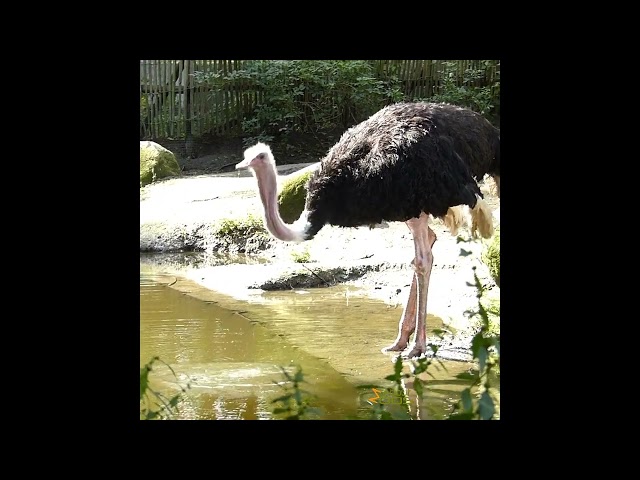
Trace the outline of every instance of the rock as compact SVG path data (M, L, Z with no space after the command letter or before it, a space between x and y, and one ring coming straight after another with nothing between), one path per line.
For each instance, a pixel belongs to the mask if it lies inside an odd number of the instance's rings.
M320 165L320 163L315 163L308 167L293 173L289 175L282 181L278 198L278 203L281 216L286 223L291 223L298 219L304 208L305 201L307 192L306 185L311 175Z
M140 187L144 186L161 178L180 174L180 168L174 154L169 150L154 142L148 141L140 141Z
M280 214L283 219L286 223L292 223L298 219L304 208L307 191L306 185L311 175L320 165L319 162L289 175L281 183L280 192L278 196L278 203ZM382 221L381 223L368 225L370 229L379 228L389 228L387 221Z
M350 266L332 266L316 267L312 270L295 267L291 267L277 275L272 276L265 281L260 281L253 284L248 288L259 288L267 291L282 290L288 290L296 288L307 288L324 287L360 278L367 273L379 269L380 265L360 265L354 264Z

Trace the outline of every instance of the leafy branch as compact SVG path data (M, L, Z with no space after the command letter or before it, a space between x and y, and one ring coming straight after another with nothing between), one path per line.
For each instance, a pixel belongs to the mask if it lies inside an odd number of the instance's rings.
M469 312L472 316L479 316L481 320L480 328L471 340L471 349L474 360L477 360L478 366L469 372L462 373L456 376L457 378L471 381L471 385L462 391L461 399L454 407L448 419L473 419L490 420L496 416L496 405L499 406L499 390L492 385L495 370L500 367L500 334L493 332L490 328L488 309L482 304L481 299L485 290L475 271L477 267L473 267L474 273L474 284L467 284L476 288L478 301L476 310ZM472 392L473 388L478 388L477 398L473 399Z
M285 414L284 420L300 420L304 417L313 414L317 414L320 410L309 406L309 396L314 396L300 387L300 383L306 383L304 379L304 375L300 366L296 366L296 371L294 375L289 374L283 367L280 367L287 382L273 382L284 390L284 394L272 400L271 404L280 404L271 412L275 415L280 415Z
M189 381L185 387L180 387L180 392L170 398L163 394L153 389L150 385L149 375L153 370L154 363L159 362L166 366L177 380L178 379L172 367L157 356L155 356L145 365L140 370L140 399L141 405L140 416L140 420L167 419L178 413L178 404L186 390L192 388Z

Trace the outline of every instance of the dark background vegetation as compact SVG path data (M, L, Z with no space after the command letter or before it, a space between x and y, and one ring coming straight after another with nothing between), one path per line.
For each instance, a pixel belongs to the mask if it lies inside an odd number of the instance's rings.
M279 164L319 161L348 128L364 120L384 106L399 101L425 101L445 102L470 108L482 114L496 126L500 126L500 60L388 61L360 60L258 60L241 62L234 67L193 67L183 92L193 104L182 113L173 111L176 102L159 102L159 98L168 98L170 92L160 93L140 90L141 140L152 140L174 151L186 174L218 171L239 158L243 149L260 141L269 143Z

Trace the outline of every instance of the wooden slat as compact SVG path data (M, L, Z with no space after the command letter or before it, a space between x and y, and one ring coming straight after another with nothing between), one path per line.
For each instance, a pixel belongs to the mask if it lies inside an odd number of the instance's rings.
M149 91L148 100L150 111L150 128L152 137L157 137L157 134L155 126L155 121L156 113L154 97L153 93L152 70L152 65L150 60L147 64L147 77L148 87Z
M241 105L236 114L236 119L238 124L241 124L243 118L245 114L249 107L249 96L248 92L250 87L250 85L246 78L243 77L240 88L238 94L241 100ZM239 64L239 69L245 69L246 62L242 60ZM234 132L238 131L238 127L234 126Z
M217 93L217 130L219 135L224 135L224 104L225 100L223 88L218 88ZM225 77L226 61L224 60L218 60L218 73L221 77Z
M219 102L217 89L211 89L211 108L212 114L210 115L212 124L212 133L217 134L218 116L218 108ZM211 71L217 74L218 70L218 61L214 60L211 64Z
M192 101L193 109L192 130L194 137L199 137L202 135L201 112L201 108L200 87L196 85L194 76L195 72L202 69L203 60L192 60L192 75L190 79L192 91Z
M158 136L163 136L163 102L161 86L160 81L160 60L156 60L154 68L154 81L156 92L157 116L157 132Z
M151 120L152 116L151 111L152 107L148 90L148 73L149 69L148 60L145 60L142 68L144 81L143 92L146 96L147 114L146 125L147 123L147 135L153 137Z
M160 101L160 115L159 119L160 121L159 128L161 137L167 137L167 104L165 80L166 76L166 60L157 60L158 68L157 66L158 82L158 94Z
M181 96L183 92L181 72L182 68L182 60L174 60L174 80L173 84L174 94L174 118L172 138L178 138L180 134L180 128L182 115Z
M211 113L215 105L212 98L210 98L210 94L209 90L206 86L205 89L206 100L205 107L205 113L207 120L207 131L210 132L213 125L213 121ZM213 69L213 61L209 60L207 63L207 73L211 73Z
M153 86L153 102L156 108L155 111L154 120L156 135L159 138L162 134L161 130L162 116L162 108L160 96L160 87L158 79L158 74L160 70L159 64L160 60L154 60L151 69L151 83Z
M211 112L212 112L215 105L212 100L209 90L206 86L205 88L205 102L203 102L204 106L204 113L206 117L206 128L207 132L211 132L213 125ZM207 73L211 73L213 68L213 61L209 60L207 63Z
M424 81L423 70L424 64L424 60L416 60L416 67L414 73L414 77L416 81L415 94L418 98L422 96L422 92Z
M231 102L232 107L230 113L230 121L237 118L237 112L239 107L241 106L239 89L237 88L237 84L234 82L231 93L232 99L232 104ZM231 72L234 72L236 70L236 66L235 61L231 66Z
M142 85L144 77L143 78L142 69L142 64L141 62L140 71L140 102L142 103L143 96L142 89ZM144 138L146 138L147 134L146 135L146 130L144 127L145 120L141 118L141 123L140 121L142 132L143 139Z
M180 129L182 114L182 107L181 96L183 91L182 88L182 79L181 75L182 67L182 60L175 60L174 71L175 78L174 85L175 85L174 90L175 94L174 103L174 116L173 133L172 138L178 138L180 135L181 127Z
M184 67L184 60L178 60L178 78L181 92L178 95L176 106L177 106L176 125L176 133L175 131L176 138L181 138L183 133L184 119L184 79L183 75Z
M157 123L157 133L159 137L163 135L163 131L162 118L163 117L161 84L160 79L161 60L155 60L154 71L153 75L154 79L153 81L156 93L157 115L156 119Z
M182 126L183 130L180 138L185 138L187 134L186 126L191 114L190 109L189 94L190 94L189 90L190 86L189 78L190 66L190 60L184 60L184 65L182 81L183 85L185 91L183 99L183 103L184 115L182 121Z
M222 134L226 136L227 123L229 119L229 105L230 101L229 96L229 92L226 87L223 91L223 105L222 128ZM223 72L224 76L228 76L229 60L225 60L223 63Z
M182 116L180 124L181 129L181 133L179 138L185 138L186 134L186 121L189 115L188 108L187 100L188 90L188 78L189 60L183 60L183 67L181 81L184 91L182 99Z
M435 60L433 66L432 70L434 83L433 94L440 94L440 84L442 80L442 76L441 72L442 68L442 60Z
M191 76L190 78L192 64L190 60L185 60L184 87L185 85L185 136L187 133L187 124L189 129L188 132L191 133L192 109L192 105L191 100L192 96L191 83Z
M161 105L159 89L158 80L158 61L154 59L152 66L151 80L153 88L154 96L155 113L154 118L154 131L156 136L160 138L161 132L160 128L161 118Z
M196 128L197 116L196 103L194 85L193 78L193 74L195 70L195 65L194 60L189 60L189 72L187 83L189 90L190 95L189 114L188 120L191 126L191 132L194 136L194 128Z
M176 135L176 128L175 130L177 112L176 109L176 61L172 59L169 62L171 67L169 71L169 100L168 98L169 106L169 137L172 138Z
M201 84L198 88L199 114L199 127L198 131L200 136L204 135L208 129L208 122L206 117L207 105L206 94L206 90ZM208 71L208 67L209 61L204 59L201 63L199 70L206 75Z
M400 61L400 77L403 87L404 92L408 94L406 80L406 66L407 60L402 60L404 61Z
M421 97L425 98L429 96L430 87L431 83L430 74L431 64L432 60L423 60L423 70L424 80L421 95Z

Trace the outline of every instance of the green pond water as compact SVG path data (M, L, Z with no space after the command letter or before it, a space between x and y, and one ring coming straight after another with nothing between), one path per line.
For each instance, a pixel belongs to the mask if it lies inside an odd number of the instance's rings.
M140 367L157 355L176 373L159 363L150 374L152 388L168 397L180 391L180 387L190 383L190 387L183 396L176 419L274 419L272 400L284 393L278 384L285 381L281 368L293 373L296 366L301 366L306 383L301 386L311 394L310 404L319 410L309 418L328 419L368 419L374 407L366 400L376 397L369 384L390 386L384 377L393 373L392 359L380 352L380 348L394 340L401 308L390 308L382 302L346 295L344 286L290 292L266 292L260 295L260 302L241 302L220 297L215 301L204 301L170 286L166 276L146 272L140 267ZM469 369L467 362L444 361L444 368L431 368L435 378L429 378L424 401L419 408L422 419L444 419L467 383L454 378L456 374ZM434 316L428 320L429 330L438 322ZM403 407L386 405L391 410Z

